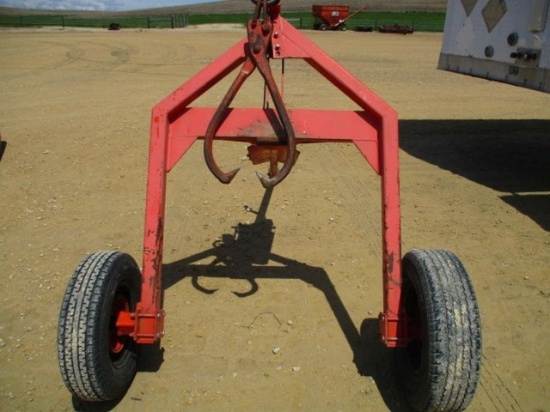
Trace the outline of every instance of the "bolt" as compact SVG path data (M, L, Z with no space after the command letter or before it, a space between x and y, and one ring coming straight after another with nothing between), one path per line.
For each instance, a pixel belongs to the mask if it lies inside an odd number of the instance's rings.
M519 37L517 33L515 32L512 33L511 32L507 38L507 41L510 46L514 46L517 44Z

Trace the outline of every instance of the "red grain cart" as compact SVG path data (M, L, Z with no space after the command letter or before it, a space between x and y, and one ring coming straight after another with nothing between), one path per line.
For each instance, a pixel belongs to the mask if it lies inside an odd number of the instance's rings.
M319 5L312 5L312 14L315 16L314 29L323 31L328 29L345 31L347 28L345 21L346 21L358 13L366 9L366 7L361 8L356 12L350 15L349 10L349 6Z

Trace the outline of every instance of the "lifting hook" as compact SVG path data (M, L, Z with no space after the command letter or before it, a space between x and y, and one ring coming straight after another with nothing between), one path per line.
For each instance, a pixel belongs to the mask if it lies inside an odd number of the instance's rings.
M274 173L270 173L269 177L257 172L258 179L265 188L273 187L282 181L290 173L296 157L296 144L294 131L287 111L271 70L268 56L271 43L273 28L268 12L268 5L277 4L277 0L257 0L253 18L247 22L247 28L248 42L245 51L246 59L237 76L222 100L208 126L204 139L204 152L205 160L209 169L219 181L226 184L230 183L240 169L237 169L228 172L223 172L214 160L213 151L213 143L214 137L223 121L225 113L243 83L253 72L257 68L264 79L276 109L279 120L285 133L286 155L282 168ZM259 21L260 12L263 7L263 21Z

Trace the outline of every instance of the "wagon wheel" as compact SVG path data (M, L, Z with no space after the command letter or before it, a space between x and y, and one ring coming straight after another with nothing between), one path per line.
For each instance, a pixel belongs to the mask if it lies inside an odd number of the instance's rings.
M347 29L347 25L344 23L343 23L339 25L339 30L342 31L346 31Z
M468 406L474 394L479 377L481 357L481 330L478 306L470 280L464 268L456 256L450 252L439 250L413 250L404 256L402 261L403 273L401 315L406 321L409 340L407 347L397 349L395 353L398 373L410 404L418 411L462 411Z
M319 26L319 30L322 31L326 31L327 29L327 25L325 23L321 23Z
M141 275L138 266L131 256L117 252L97 252L88 256L81 261L70 280L63 299L59 320L58 335L58 356L62 377L69 391L78 398L85 401L105 401L119 399L128 389L136 373L136 345L131 337L117 335L116 320L121 311L134 311L140 295Z

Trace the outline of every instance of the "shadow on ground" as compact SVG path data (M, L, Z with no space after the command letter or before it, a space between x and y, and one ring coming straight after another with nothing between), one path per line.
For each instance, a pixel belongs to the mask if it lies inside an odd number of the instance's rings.
M4 154L5 150L7 146L7 142L0 139L0 161L1 161Z
M164 349L161 347L161 343L157 342L156 344L150 345L137 345L137 351L138 355L137 362L137 372L157 372L160 368L163 362ZM75 396L72 396L72 404L75 411L84 412L105 412L114 410L121 401L125 398L126 394L125 394L119 398L109 401L88 401L82 400ZM139 402L140 398L131 398Z
M550 120L404 120L400 121L400 145L403 150L411 155L499 192L498 196L505 202L533 220L545 230L550 232Z
M192 285L202 293L209 294L216 292L201 285L200 281L204 278L227 278L245 280L249 282L249 290L245 292L233 292L237 297L244 298L252 295L259 290L257 279L298 279L311 285L323 293L354 355L354 363L360 376L372 376L388 408L393 411L406 412L410 411L396 384L396 378L393 365L393 354L378 339L378 320L374 318L366 319L358 330L326 271L322 268L308 265L295 260L277 255L271 252L274 235L273 221L265 217L273 189L267 189L259 209L256 213L249 208L247 210L256 214L255 222L251 224L238 224L233 233L221 235L221 240L214 242L213 247L200 253L163 266L163 289L165 290L185 278L191 278ZM208 264L200 264L196 263L206 258L215 258Z

